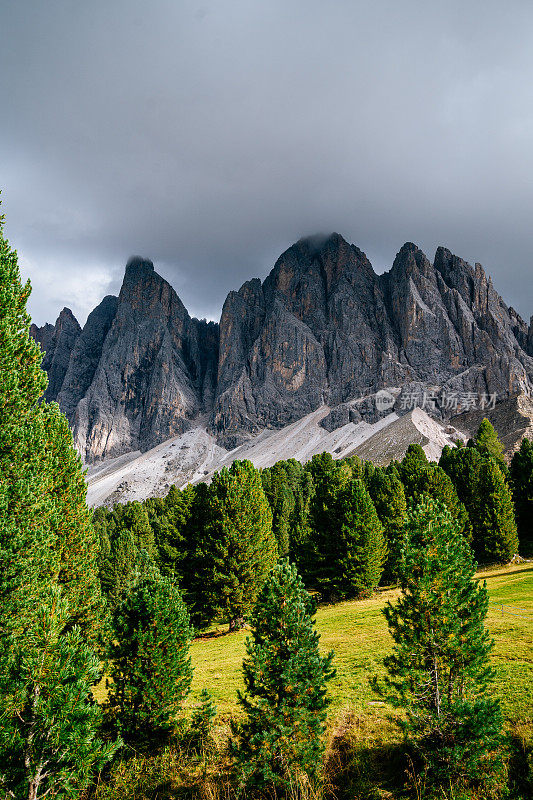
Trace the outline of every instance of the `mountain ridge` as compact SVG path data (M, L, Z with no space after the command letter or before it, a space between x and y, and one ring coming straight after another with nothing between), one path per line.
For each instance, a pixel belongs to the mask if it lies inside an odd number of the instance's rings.
M531 393L533 386L533 329L501 299L480 264L473 266L439 246L433 264L412 241L401 246L390 270L377 276L365 254L338 234L300 239L281 255L264 281L254 278L226 296L219 324L193 319L170 284L157 274L151 260L136 256L128 260L119 298L106 297L90 315L83 330L65 309L55 326L32 327L32 334L47 352L43 364L49 373L48 399L57 399L72 425L76 445L87 463L137 450L144 451L191 428L202 415L207 416L207 429L225 449L233 449L265 429L281 429L326 404L331 410L322 427L363 420L372 423L391 411L406 412L406 397L416 394L433 397L430 413L444 420L466 409L473 396L503 399ZM376 393L396 387L390 407L382 410L375 401ZM446 408L447 398L458 397L458 402Z

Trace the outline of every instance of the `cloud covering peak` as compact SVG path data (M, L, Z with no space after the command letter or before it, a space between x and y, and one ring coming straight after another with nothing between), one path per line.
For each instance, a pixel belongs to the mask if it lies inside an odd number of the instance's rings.
M297 0L188 0L184 2L124 0L75 4L62 0L3 3L0 48L2 123L0 130L0 171L7 231L35 288L30 307L37 323L55 318L59 308L69 304L81 321L101 297L118 289L129 253L146 253L177 291L193 315L217 318L226 293L252 275L265 277L280 252L302 236L334 229L365 251L378 271L389 267L402 242L413 239L429 255L441 243L468 260L483 262L502 295L526 316L533 310L530 219L533 206L533 6L525 1L421 3Z

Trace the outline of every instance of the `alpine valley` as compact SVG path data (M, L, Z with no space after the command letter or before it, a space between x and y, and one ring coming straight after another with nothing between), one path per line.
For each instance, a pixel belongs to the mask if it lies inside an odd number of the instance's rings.
M501 299L480 264L473 266L439 246L432 264L416 244L406 243L398 253L390 271L377 275L363 252L336 234L302 239L282 254L264 282L254 278L227 296L219 324L192 318L169 283L156 273L151 261L137 256L129 259L119 297L107 296L89 316L83 330L67 307L54 324L30 330L45 352L43 364L49 379L46 400L56 400L71 424L76 446L89 469L89 502L100 504L166 493L170 484L206 479L213 471L237 458L249 458L258 466L267 466L284 457L304 460L325 449L340 457L355 453L381 463L402 456L409 443L418 441L434 459L445 444L467 437L485 416L489 416L510 454L524 435L533 435L533 328Z

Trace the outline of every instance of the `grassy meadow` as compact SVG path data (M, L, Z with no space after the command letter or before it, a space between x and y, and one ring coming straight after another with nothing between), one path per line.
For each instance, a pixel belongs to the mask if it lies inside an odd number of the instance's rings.
M421 778L406 759L400 729L394 722L395 711L381 701L370 688L369 678L383 674L383 658L390 650L392 642L381 610L388 600L394 601L398 594L396 589L385 589L369 599L321 606L317 613L317 626L323 651L334 650L337 674L328 687L333 701L329 709L327 746L325 758L325 790L315 797L357 800L404 800L408 796L425 800L427 795ZM185 710L188 715L198 703L200 692L205 688L211 692L219 709L214 733L216 745L207 769L205 762L196 763L187 750L179 747L169 748L159 756L120 761L109 783L99 786L96 800L126 800L159 797L169 800L179 797L203 800L229 800L235 796L230 783L231 762L227 754L228 720L239 714L235 693L243 686L241 668L245 650L246 630L230 634L222 627L213 629L193 642L191 652L194 675L192 689ZM530 772L525 753L533 746L533 564L525 564L482 572L478 576L487 581L491 603L487 621L495 643L492 660L496 675L495 691L501 698L508 731L512 733L520 758L514 761L513 797L530 798L529 789L521 786ZM484 790L467 797L487 800ZM102 701L104 693L103 681L96 696Z
M329 717L337 717L342 710L348 709L358 717L373 718L377 722L390 714L390 709L382 705L369 686L369 678L383 673L382 661L393 645L381 610L386 602L399 596L397 590L384 590L367 600L346 602L318 607L317 628L321 636L321 646L324 651L334 649L337 674L329 686L332 699ZM495 691L501 696L505 715L510 723L533 727L533 564L525 564L478 573L479 577L487 581L491 602L487 622L495 643L492 660L496 675ZM194 677L188 707L194 706L202 689L207 688L214 697L221 715L231 715L237 712L236 693L242 686L241 666L245 651L246 630L230 634L222 626L195 640L191 649Z

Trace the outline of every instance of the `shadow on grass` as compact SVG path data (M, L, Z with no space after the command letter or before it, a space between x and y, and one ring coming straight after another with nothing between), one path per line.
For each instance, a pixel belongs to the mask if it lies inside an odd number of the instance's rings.
M384 732L384 737L369 741L365 735L365 724L352 715L348 715L335 732L332 738L327 752L325 768L326 776L325 798L332 800L351 800L358 799L372 800L399 799L408 796L405 791L408 763L407 753L403 741L391 738L390 731Z
M497 565L493 567L485 567L483 566L479 567L476 576L479 580L487 580L487 582L494 578L504 576L511 576L533 571L533 565L529 565L517 568L511 570L505 566Z
M533 749L531 744L527 744L523 736L516 732L511 735L509 739L509 744L510 756L508 764L508 777L509 797L518 800L532 800L533 796Z

